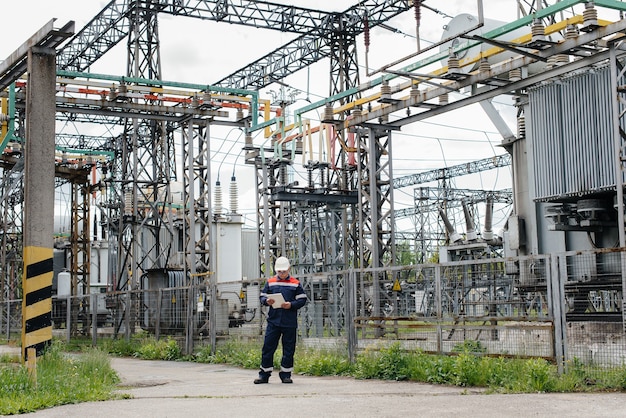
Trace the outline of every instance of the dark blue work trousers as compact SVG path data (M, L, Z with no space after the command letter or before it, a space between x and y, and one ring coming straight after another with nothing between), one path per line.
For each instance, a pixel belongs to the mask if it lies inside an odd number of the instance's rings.
M294 358L296 343L297 328L289 327L281 327L268 323L266 329L264 343L262 350L261 369L259 374L260 378L269 378L273 370L273 361L275 352L282 337L282 350L281 369L279 375L281 379L290 377L293 370Z

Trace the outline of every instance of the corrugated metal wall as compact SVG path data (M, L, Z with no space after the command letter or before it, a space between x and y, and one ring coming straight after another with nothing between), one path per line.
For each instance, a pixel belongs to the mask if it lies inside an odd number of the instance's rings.
M613 155L611 86L609 67L589 69L577 74L544 83L528 90L529 106L526 119L527 133L534 162L533 167L535 182L535 201L547 201L592 194L596 192L613 189L615 184Z
M257 279L261 278L259 263L259 248L258 231L254 229L248 229L244 228L242 231L242 276L251 282L257 281Z

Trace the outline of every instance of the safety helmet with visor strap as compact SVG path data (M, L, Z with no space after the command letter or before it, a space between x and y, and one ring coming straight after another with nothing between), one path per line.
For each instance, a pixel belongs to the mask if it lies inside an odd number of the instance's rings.
M275 272L284 271L288 270L290 268L290 264L289 260L285 257L280 256L282 257L277 258L274 267Z

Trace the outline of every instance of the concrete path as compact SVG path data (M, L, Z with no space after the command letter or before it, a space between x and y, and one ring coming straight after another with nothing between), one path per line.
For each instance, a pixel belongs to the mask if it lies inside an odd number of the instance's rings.
M150 361L124 358L113 358L112 365L119 373L123 382L119 392L128 394L132 399L61 406L21 416L28 417L88 417L92 418L151 417L375 417L566 417L613 417L626 416L626 393L594 394L553 394L485 395L480 390L407 382L393 382L334 377L293 376L294 384L282 384L276 375L268 384L254 385L255 371L220 365L211 365L182 362Z

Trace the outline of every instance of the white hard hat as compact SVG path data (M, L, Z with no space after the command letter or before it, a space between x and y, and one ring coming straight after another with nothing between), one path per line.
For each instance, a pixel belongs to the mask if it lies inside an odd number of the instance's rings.
M281 271L285 271L289 269L290 265L290 264L289 260L285 257L278 257L275 263L274 269L276 272Z

